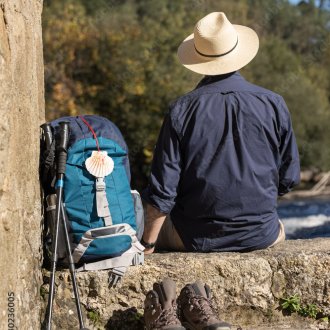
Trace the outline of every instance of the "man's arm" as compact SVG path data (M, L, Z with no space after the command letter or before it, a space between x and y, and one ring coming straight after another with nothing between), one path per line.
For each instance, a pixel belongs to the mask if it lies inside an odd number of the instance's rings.
M144 243L155 243L159 233L167 214L169 214L174 206L178 188L181 172L181 161L180 142L171 120L170 115L167 115L164 120L156 146L152 164L148 187L143 191L142 196L144 200L148 203L147 210L147 214L143 237ZM145 250L145 254L152 253L154 249Z
M164 222L166 217L166 214L161 213L161 212L152 206L148 204L147 207L147 215L145 223L144 231L143 236L142 238L144 242L149 243L155 243L157 240L159 233ZM147 247L144 252L145 254L149 254L153 253L154 249L154 248L147 249Z
M281 162L279 170L279 180L278 195L281 196L289 192L292 188L300 183L300 168L299 153L295 137L292 126L290 115L285 103L283 99L282 106L287 115L287 119L282 129L280 150Z

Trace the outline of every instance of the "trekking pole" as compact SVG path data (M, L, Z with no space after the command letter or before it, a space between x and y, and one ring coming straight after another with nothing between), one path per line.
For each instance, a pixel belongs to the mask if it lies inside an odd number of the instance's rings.
M55 277L56 267L58 259L58 242L59 226L62 214L63 216L62 205L63 182L65 171L67 155L67 148L69 136L69 122L60 122L60 142L57 148L58 158L57 169L56 192L57 197L56 210L56 216L55 235L53 243L53 249L51 264L52 262L52 268L50 282L47 316L47 330L51 330L51 326L53 306L54 295L55 287ZM70 265L70 269L74 290L80 326L81 330L85 329L84 328L80 306L79 294L77 295L78 290L77 289L74 273L75 273L74 264ZM66 243L69 255L69 259L71 254L71 260L68 260L71 262L72 260L70 245L69 241ZM63 222L66 226L65 218L62 216ZM68 234L66 230L66 237Z
M46 148L49 149L50 149L53 140L53 136L50 124L46 123L40 126L42 130L46 145Z
M88 330L88 329L84 327L84 324L81 310L79 293L76 281L75 272L76 272L74 263L71 251L71 249L68 231L66 218L67 218L63 203L61 201L61 211L63 226L64 231L65 235L66 249L67 247L67 253L69 261L69 266L72 282L74 293L76 305L78 316L80 326L80 330Z
M61 209L60 204L62 199L63 185L63 181L65 170L65 166L67 154L66 148L67 148L69 129L68 123L60 123L60 143L58 147L58 159L56 189L57 201L56 206L55 231L53 239L52 253L51 264L52 265L51 272L49 292L48 302L47 319L47 330L51 330L52 313L53 309L53 303L55 287L55 277L56 267L58 259L58 240L59 228L61 213Z

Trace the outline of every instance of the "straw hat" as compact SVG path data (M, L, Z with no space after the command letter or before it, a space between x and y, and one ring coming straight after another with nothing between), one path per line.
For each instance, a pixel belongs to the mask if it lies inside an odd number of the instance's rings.
M181 63L187 68L197 73L207 75L216 75L229 73L238 70L246 65L256 56L259 46L259 39L255 31L245 26L231 24L223 12L214 12L209 14L197 22L193 33L182 42L178 49L178 56Z

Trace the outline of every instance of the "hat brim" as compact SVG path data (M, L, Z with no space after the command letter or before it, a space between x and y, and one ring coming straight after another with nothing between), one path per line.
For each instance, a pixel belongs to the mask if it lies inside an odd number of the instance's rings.
M224 56L216 57L206 57L199 54L196 50L194 44L194 34L192 34L185 39L178 48L178 56L182 65L191 70L197 73L207 75L215 75L224 74L236 71L248 64L257 54L259 47L259 38L255 31L248 27L239 25L233 25L238 34L238 43L234 50Z

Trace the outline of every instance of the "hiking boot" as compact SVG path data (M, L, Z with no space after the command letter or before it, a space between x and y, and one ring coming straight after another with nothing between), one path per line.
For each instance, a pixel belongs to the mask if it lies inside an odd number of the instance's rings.
M194 283L186 285L181 291L178 299L178 303L180 311L180 317L182 324L186 329L197 330L227 330L231 329L231 325L218 319L215 312L212 307L211 302L211 292L209 286L202 283L203 282L198 281Z
M158 283L154 283L153 289L147 293L146 298L144 304L144 315L145 325L147 330L184 330L185 328L181 326L181 323L177 316L176 295L176 286L174 281L166 277L162 282Z

